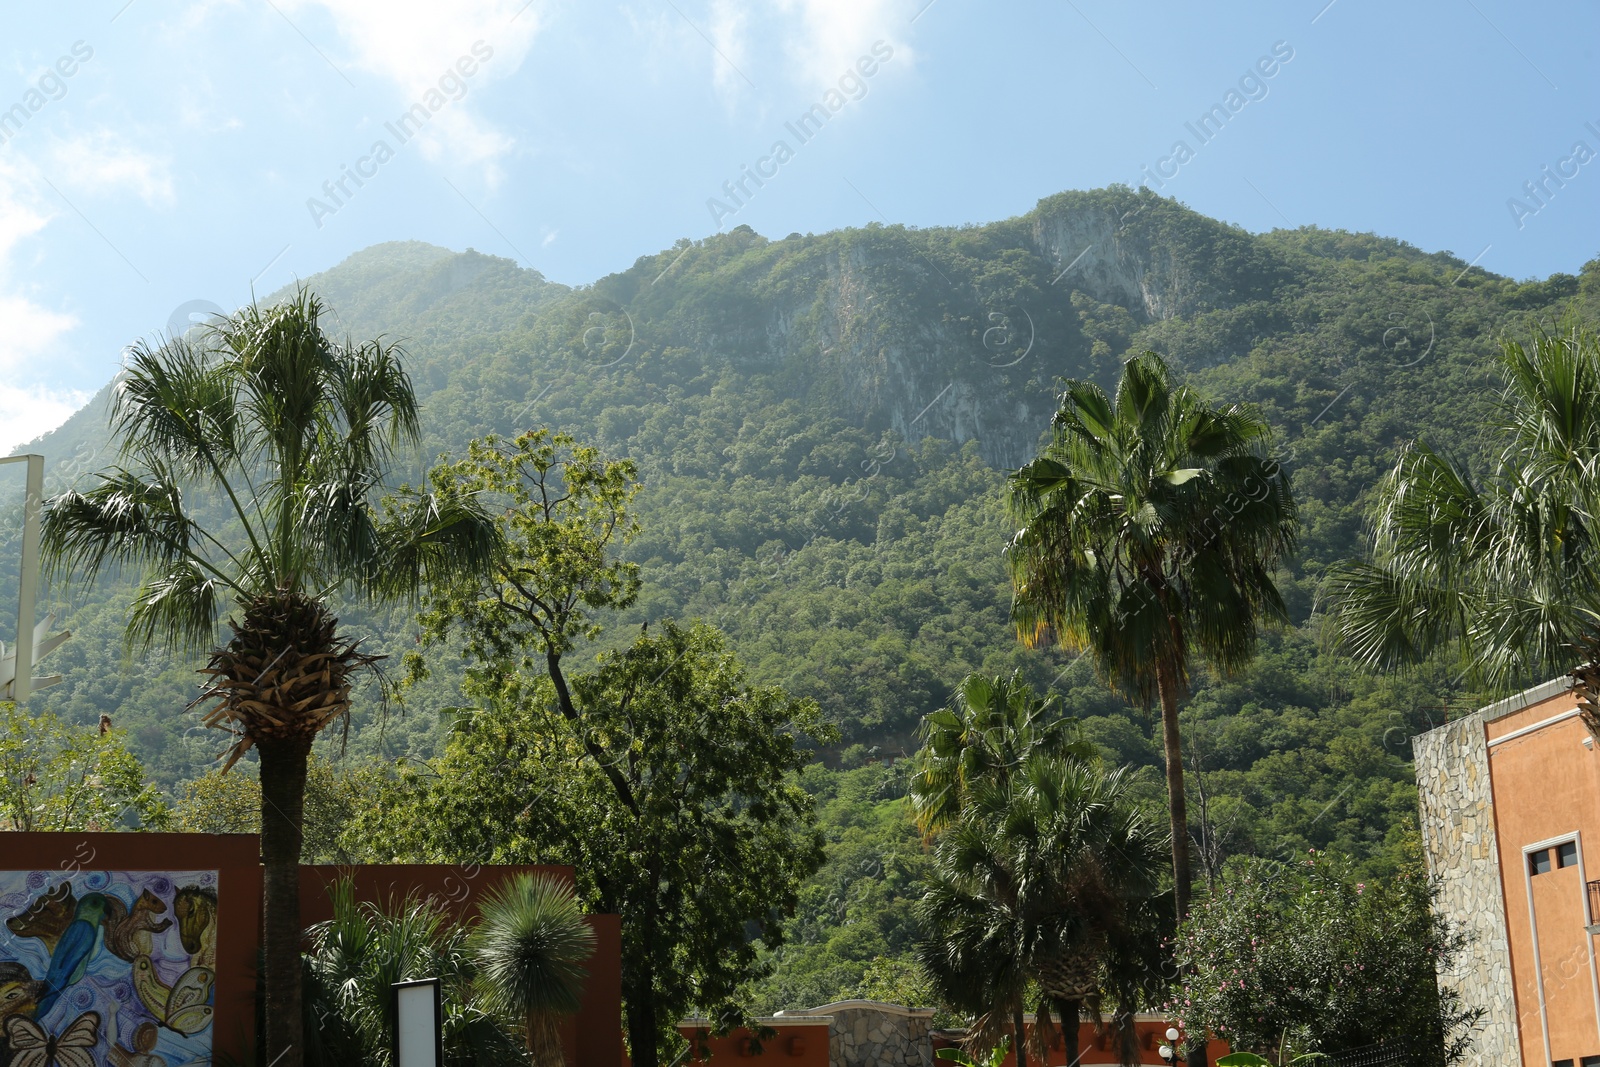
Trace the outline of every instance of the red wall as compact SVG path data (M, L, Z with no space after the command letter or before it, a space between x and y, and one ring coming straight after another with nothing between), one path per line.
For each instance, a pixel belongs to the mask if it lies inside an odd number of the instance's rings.
M61 870L65 878L85 870L167 871L212 870L219 871L216 1008L212 1030L214 1060L242 1060L254 1044L257 957L260 941L262 883L258 836L143 833L64 834L0 832L0 870ZM446 865L360 865L348 867L302 866L300 894L303 926L332 916L327 886L340 876L353 878L359 899L388 903L415 892L442 900L459 919L475 913L475 903L484 891L522 872L549 872L572 884L573 873L570 867ZM617 916L589 916L598 939L580 1012L565 1028L568 1062L576 1067L621 1067L621 923Z
M706 1037L706 1031L680 1024L679 1031L693 1043L698 1036L710 1049L710 1059L701 1059L696 1052L690 1056L694 1062L719 1067L829 1067L828 1026L765 1020L777 1036L763 1040L758 1053L748 1031L742 1029L720 1038ZM1079 1031L1079 1065L1121 1064L1118 1041L1112 1033L1097 1034L1092 1023L1082 1022ZM1150 1017L1136 1020L1141 1064L1165 1065L1158 1051L1170 1022ZM1057 1038L1043 1064L1030 1053L1028 1063L1041 1067L1064 1067L1074 1060L1057 1031ZM1226 1042L1213 1040L1207 1045L1207 1064L1231 1051ZM930 1044L936 1049L956 1046L956 1039L947 1032L934 1032ZM1004 1067L1014 1067L1015 1055L1007 1055ZM936 1065L947 1062L934 1059Z
M754 1067L753 1059L758 1056L762 1067L829 1067L829 1027L825 1024L781 1024L773 1027L778 1036L762 1039L759 1053L752 1035L748 1030L740 1029L722 1037L711 1037L708 1030L680 1025L679 1030L691 1043L690 1062L702 1064L713 1063L720 1067L739 1064L742 1060L747 1067ZM699 1050L703 1047L709 1050L709 1057L702 1057Z

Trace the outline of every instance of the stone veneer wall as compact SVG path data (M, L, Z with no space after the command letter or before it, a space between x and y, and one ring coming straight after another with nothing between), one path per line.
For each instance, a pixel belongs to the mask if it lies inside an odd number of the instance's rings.
M779 1017L797 1015L830 1016L829 1067L933 1067L934 1062L930 1032L934 1009L909 1008L867 1000L851 1000L800 1011L782 1011Z
M1430 872L1442 881L1436 909L1471 938L1453 973L1440 976L1460 991L1466 1006L1486 1009L1468 1063L1520 1067L1521 1061L1490 780L1484 719L1476 713L1412 739L1423 843Z

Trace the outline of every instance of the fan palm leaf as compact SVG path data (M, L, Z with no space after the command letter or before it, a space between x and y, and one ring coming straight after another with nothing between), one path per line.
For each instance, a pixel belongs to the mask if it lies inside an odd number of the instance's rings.
M1371 549L1367 558L1344 563L1330 572L1327 588L1341 645L1358 661L1380 671L1411 668L1437 655L1453 656L1474 684L1505 692L1554 673L1572 672L1586 723L1600 735L1600 495L1600 337L1576 324L1557 331L1537 331L1528 345L1506 341L1499 360L1504 386L1496 431L1501 443L1487 478L1476 479L1466 464L1442 456L1421 442L1408 444L1380 485L1371 510Z

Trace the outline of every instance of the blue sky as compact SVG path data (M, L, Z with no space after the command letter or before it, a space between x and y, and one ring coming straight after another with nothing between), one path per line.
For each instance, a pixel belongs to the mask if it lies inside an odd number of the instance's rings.
M1530 8L1507 0L1404 3L1352 0L1178 6L1099 0L986 4L973 0L635 0L615 5L536 0L91 0L8 11L0 63L0 451L54 426L114 373L122 346L165 327L175 307L198 300L230 308L383 240L418 239L511 257L559 282L584 284L677 241L744 223L771 237L885 220L931 226L1015 216L1055 191L1145 180L1200 211L1256 231L1310 224L1386 234L1520 278L1576 271L1600 249L1600 164L1575 147L1600 154L1600 5L1570 1ZM815 104L830 109L827 123L803 140L788 128ZM1194 130L1215 104L1228 114L1220 132ZM1543 181L1538 201L1523 185Z

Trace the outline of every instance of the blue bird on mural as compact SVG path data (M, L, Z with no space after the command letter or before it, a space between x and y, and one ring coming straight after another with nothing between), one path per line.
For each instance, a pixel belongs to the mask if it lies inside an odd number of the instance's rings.
M55 946L44 981L48 991L39 1000L36 1018L43 1019L57 1000L68 988L82 980L96 946L107 907L106 897L99 893L91 893L78 900L73 918Z

